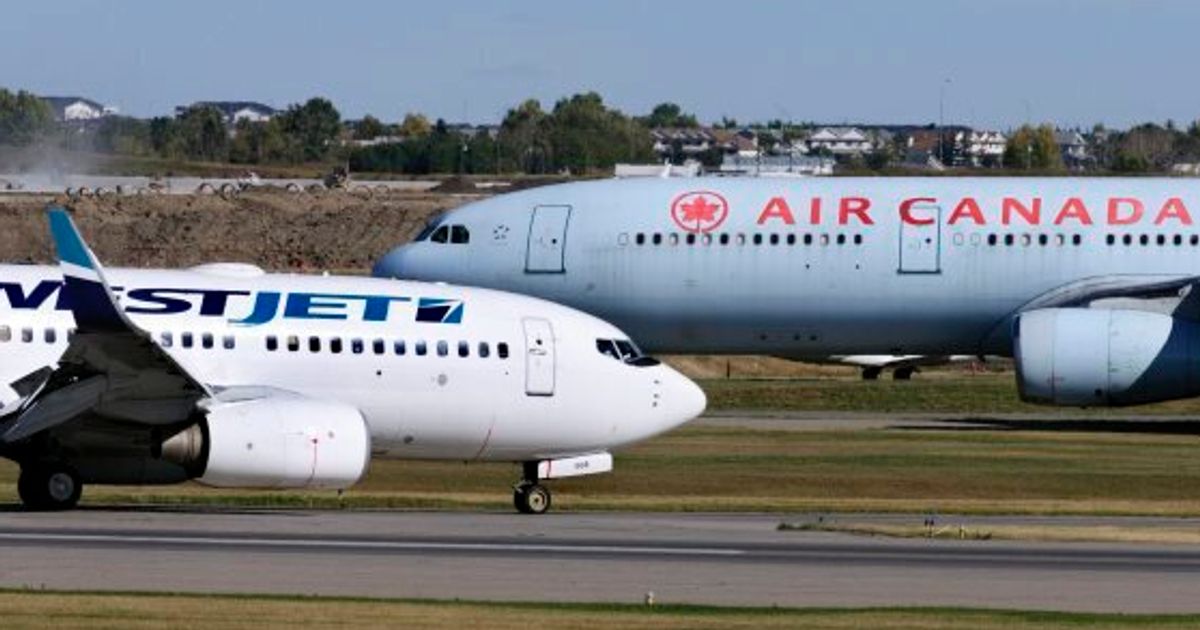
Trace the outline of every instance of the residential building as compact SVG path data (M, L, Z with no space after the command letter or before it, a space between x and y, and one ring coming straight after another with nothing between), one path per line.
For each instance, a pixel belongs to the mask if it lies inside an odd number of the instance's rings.
M265 122L278 115L279 111L269 106L260 103L247 101L200 101L188 106L176 106L176 116L181 115L191 108L202 107L212 107L220 112L226 125L233 126L244 120L251 122Z
M116 114L118 110L114 107L103 105L95 101L86 98L73 96L64 97L54 96L41 97L49 104L57 121L62 122L83 122L95 120L111 115Z
M1073 130L1055 130L1055 142L1059 147L1064 165L1071 169L1082 169L1090 165L1094 160L1089 150L1088 143L1080 132Z
M835 162L832 158L824 157L781 155L762 155L746 156L738 154L726 154L719 169L721 175L746 175L771 177L832 175Z
M860 155L871 153L874 149L874 143L865 131L856 127L822 127L815 130L809 137L807 141L810 152L819 152L826 151L835 156L845 156Z

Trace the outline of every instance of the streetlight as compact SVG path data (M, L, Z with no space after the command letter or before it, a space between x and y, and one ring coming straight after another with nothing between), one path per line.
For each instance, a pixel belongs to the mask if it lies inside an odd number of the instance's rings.
M939 106L938 129L938 160L945 160L944 149L944 103L946 87L952 82L949 78L944 78L942 83L939 86Z

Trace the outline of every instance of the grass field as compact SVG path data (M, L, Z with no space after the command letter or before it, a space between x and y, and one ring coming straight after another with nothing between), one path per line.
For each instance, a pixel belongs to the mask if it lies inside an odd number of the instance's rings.
M1013 420L927 429L781 430L704 426L688 426L618 454L614 474L553 482L557 510L608 510L822 512L881 511L885 512L950 513L1200 515L1200 442L1196 422L1179 417L1149 423L1122 420L1119 412L1066 410L1060 420ZM508 488L519 472L514 465L375 460L367 479L341 499L328 492L270 492L213 490L190 484L155 488L91 487L85 492L84 503L183 503L335 507L511 509ZM908 383L865 383L850 379L705 383L717 408L744 401L756 402L760 409L809 409L983 412L991 403L978 403L1007 396L1009 375L929 379ZM0 465L0 501L14 501L15 466ZM1180 406L1176 404L1137 411L1162 414Z
M1182 628L1200 625L1200 615L1125 615L937 608L815 609L619 605L447 602L295 597L97 593L0 590L0 604L5 628L200 628L213 630L270 627L482 627L502 629L551 628L631 629L722 628L791 628L834 629L857 628L910 629L972 628L976 629L1123 628Z

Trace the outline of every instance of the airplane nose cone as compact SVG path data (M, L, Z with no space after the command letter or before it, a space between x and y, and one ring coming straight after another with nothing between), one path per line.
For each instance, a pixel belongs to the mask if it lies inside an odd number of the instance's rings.
M675 426L681 425L698 417L705 411L707 404L707 398L704 392L695 382L683 375L672 370L673 383L669 390L669 400L665 401L671 417L669 421Z
M403 278L404 268L405 247L401 246L394 248L377 261L372 270L372 275L376 277L393 278Z

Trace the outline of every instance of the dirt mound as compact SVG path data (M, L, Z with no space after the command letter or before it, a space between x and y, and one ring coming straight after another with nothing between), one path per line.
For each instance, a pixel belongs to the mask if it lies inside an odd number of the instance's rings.
M252 191L227 200L215 195L132 196L77 200L67 204L101 260L113 266L176 267L216 261L249 262L270 270L366 272L377 258L399 243L409 241L433 215L480 197L476 196L399 192L374 194L368 198L348 193L301 195ZM44 214L48 196L0 196L0 261L50 263L52 256Z

